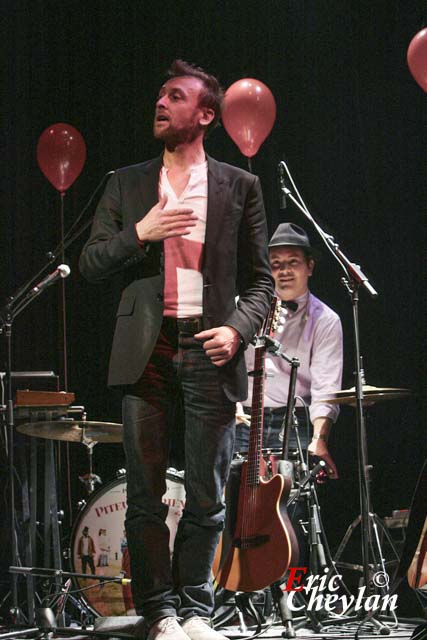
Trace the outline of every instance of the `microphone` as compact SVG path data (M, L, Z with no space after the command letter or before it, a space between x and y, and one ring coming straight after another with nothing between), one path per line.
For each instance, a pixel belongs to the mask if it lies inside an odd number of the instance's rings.
M311 480L315 480L318 473L324 471L326 467L326 463L324 460L320 459L317 463L306 476L302 481L300 484L300 488L304 488Z
M32 294L38 294L46 288L53 284L60 278L65 278L69 276L71 272L70 267L65 264L60 264L56 270L47 276L31 289Z
M287 207L286 197L287 189L285 183L285 172L284 165L283 161L280 161L277 166L278 178L279 202L279 208L283 210Z

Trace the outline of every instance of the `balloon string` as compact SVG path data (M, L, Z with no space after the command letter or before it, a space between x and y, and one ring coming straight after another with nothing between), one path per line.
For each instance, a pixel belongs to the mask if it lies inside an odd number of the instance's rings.
M62 326L63 358L63 376L64 390L68 392L68 365L67 342L67 325L66 306L66 302L65 279L62 279L61 284L61 306ZM64 224L64 200L65 194L63 191L61 194L60 219L61 231L61 259L62 263L65 263L64 232L65 227Z
M253 173L252 168L252 163L251 158L248 157L248 169L250 173Z

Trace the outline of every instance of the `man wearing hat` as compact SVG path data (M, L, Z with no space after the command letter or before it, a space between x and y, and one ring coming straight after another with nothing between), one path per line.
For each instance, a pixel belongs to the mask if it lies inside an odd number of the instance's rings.
M77 552L82 564L82 573L86 573L88 564L92 574L95 574L95 567L94 560L95 550L95 546L93 538L89 534L89 530L88 526L85 526L82 531L82 534L79 539Z
M270 264L275 283L276 294L284 306L285 320L283 331L273 336L281 343L283 352L290 357L298 357L300 364L297 373L296 394L309 408L310 421L314 430L307 426L301 400L296 401L296 411L302 447L327 462L327 473L330 478L338 478L337 469L327 447L330 427L338 417L338 406L321 401L331 392L341 388L343 354L341 321L337 314L309 291L308 284L314 268L313 252L307 233L298 225L291 223L282 223L277 228L269 243ZM282 425L285 414L291 367L284 359L267 353L264 408L263 448L281 449L283 440ZM246 451L248 447L249 426L242 421L237 427L235 451ZM245 354L248 371L253 370L254 348L250 346ZM252 401L252 390L250 385L249 396L243 407L244 414L249 414ZM297 446L293 429L289 437L289 448Z

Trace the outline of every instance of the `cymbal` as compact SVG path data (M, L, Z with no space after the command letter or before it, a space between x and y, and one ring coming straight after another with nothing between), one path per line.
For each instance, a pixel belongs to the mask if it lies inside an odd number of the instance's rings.
M409 389L399 388L384 388L367 385L363 385L363 405L369 405L381 401L404 398L414 394ZM331 393L328 397L320 401L331 404L339 404L356 405L356 394L355 387L351 388Z
M105 422L66 420L57 421L37 422L22 424L17 427L18 432L34 437L71 442L94 443L115 443L122 442L123 438L122 433L123 429L121 424Z

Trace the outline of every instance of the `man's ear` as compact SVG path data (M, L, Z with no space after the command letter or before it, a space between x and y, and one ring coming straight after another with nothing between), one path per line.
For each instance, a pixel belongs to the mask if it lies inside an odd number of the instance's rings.
M214 110L210 108L206 107L201 107L202 115L202 116L199 121L199 123L203 126L208 126L213 120L215 116Z
M312 276L314 270L315 262L312 258L308 261L309 276Z

